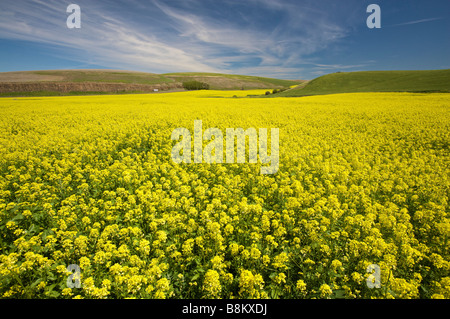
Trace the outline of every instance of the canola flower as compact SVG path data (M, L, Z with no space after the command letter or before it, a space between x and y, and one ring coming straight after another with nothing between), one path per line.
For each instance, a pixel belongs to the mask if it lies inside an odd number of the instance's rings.
M251 94L264 94L265 90L255 91L206 91L140 95L0 99L0 298L357 298L450 298L449 205L450 175L450 97L446 94L374 93L346 94L297 98L239 98ZM205 127L228 128L279 127L279 171L273 175L260 175L261 164L175 164L171 158L171 132L178 127L191 128L196 119L202 120ZM368 289L366 268L372 264L380 265L381 289ZM81 288L67 287L69 264L80 265Z

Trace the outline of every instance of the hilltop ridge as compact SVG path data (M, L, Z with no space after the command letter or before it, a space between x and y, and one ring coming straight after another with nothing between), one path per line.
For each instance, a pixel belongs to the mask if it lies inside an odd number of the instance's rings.
M292 97L314 95L344 93L375 92L450 92L450 68L443 70L407 71L372 71L350 72L340 72L324 75L313 80L303 85L272 96L279 96Z
M166 91L183 90L183 82L194 80L209 83L210 89L225 90L247 89L286 88L300 83L303 81L285 80L252 76L223 74L217 73L174 73L160 74L132 71L92 69L88 70L53 70L6 72L0 73L0 96L72 95L95 94L140 93L159 91Z

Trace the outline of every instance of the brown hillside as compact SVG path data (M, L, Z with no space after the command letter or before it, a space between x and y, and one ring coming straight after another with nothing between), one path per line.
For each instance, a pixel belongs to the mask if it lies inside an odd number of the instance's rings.
M143 84L119 83L84 82L8 82L0 82L0 93L26 92L47 91L64 93L75 92L126 92L130 91L149 92L153 92L155 88L161 91L172 89L182 89L182 83L166 83L149 85Z

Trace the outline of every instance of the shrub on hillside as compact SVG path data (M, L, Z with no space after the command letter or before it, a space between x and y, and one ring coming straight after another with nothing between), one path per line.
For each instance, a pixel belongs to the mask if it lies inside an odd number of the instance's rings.
M187 90L203 90L201 89L208 90L209 88L209 84L203 82L192 80L194 81L189 81L183 82L183 87Z

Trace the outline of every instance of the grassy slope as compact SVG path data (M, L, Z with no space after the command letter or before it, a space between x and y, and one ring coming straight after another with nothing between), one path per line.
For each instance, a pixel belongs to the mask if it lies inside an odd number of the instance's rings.
M157 84L175 82L171 79L158 74L139 72L133 72L109 70L53 70L49 71L34 71L33 74L63 76L62 82L95 82L118 83L143 84Z
M196 80L208 83L211 89L225 90L246 89L258 89L287 88L290 86L301 83L301 81L286 80L242 75L234 75L214 73L178 73L158 74L116 70L46 70L42 71L32 71L10 72L0 73L0 82L11 83L17 82L36 83L52 82L63 83L80 83L85 82L110 83L140 84L149 85L179 83L191 80ZM73 92L67 93L47 91L43 87L31 92L16 92L0 93L0 96L35 96L58 95L80 95L84 92ZM86 92L86 94L110 94L107 92ZM139 93L134 91L128 93Z
M302 81L290 80L285 80L270 78L251 76L214 73L200 73L196 72L184 73L175 73L159 74L140 72L134 72L115 70L46 70L42 71L31 71L11 72L0 73L0 82L10 82L2 79L9 73L13 73L20 74L27 82L27 75L33 76L38 75L45 76L54 76L60 78L56 81L69 82L98 82L121 83L150 84L168 83L172 82L181 81L179 82L190 80L197 78L202 78L208 81L208 79L220 79L230 83L237 80L249 84L264 84L269 88L276 86L289 87Z
M288 97L312 95L361 92L450 92L450 70L432 70L430 71L371 71L329 74L315 79L311 81L303 88L295 88L272 96L284 96Z
M163 74L163 76L171 78L181 82L191 80L193 79L209 83L211 89L240 89L243 87L246 89L269 88L286 88L299 83L302 81L290 80L286 80L262 77L241 75L213 73L188 72L186 73L171 73Z

